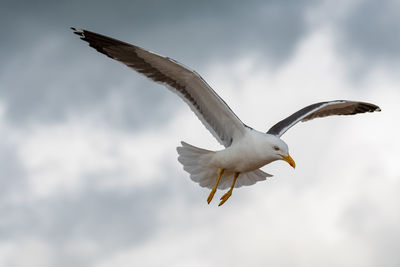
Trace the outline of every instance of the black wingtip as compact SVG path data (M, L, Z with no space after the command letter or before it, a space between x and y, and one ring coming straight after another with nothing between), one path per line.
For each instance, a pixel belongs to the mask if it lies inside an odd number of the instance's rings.
M84 31L83 29L79 29L74 27L70 27L70 29L72 29L74 34L75 34L82 37L83 35L84 37Z
M370 112L380 112L381 110L379 106L369 103L363 102L359 102L357 106L356 106L354 110L350 115L361 113Z
M373 104L367 103L362 103L366 106L368 106L366 107L370 109L366 111L373 112L380 112L381 110L382 109L378 106Z

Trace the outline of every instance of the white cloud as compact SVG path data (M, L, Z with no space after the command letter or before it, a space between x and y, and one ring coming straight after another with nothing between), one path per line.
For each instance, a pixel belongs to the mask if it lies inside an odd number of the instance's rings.
M43 125L35 127L29 132L20 133L17 146L29 177L34 194L48 196L63 191L79 190L81 185L85 185L85 180L102 173L111 175L97 182L106 186L147 184L155 181L160 163L166 159L165 151L168 147L170 152L174 154L174 149L167 142L170 134L166 128L163 134L138 131L135 135L112 129L108 126L96 123L92 121L72 116L68 121L53 125Z
M300 108L313 102L343 98L374 102L382 107L382 113L321 119L297 125L284 136L298 167L295 171L280 161L265 167L276 176L265 182L234 191L233 196L223 207L218 208L216 199L208 206L205 200L209 191L193 185L176 160L175 147L181 139L201 147L216 149L221 148L182 102L168 123L131 132L111 128L100 120L98 114L83 117L72 115L65 121L50 125L36 125L29 132L8 124L4 117L0 116L0 130L7 140L13 140L15 149L21 158L30 183L29 199L34 207L36 198L53 201L61 191L80 195L89 179L96 179L96 189L107 189L118 194L125 188L143 188L146 201L125 204L129 205L144 205L139 211L127 209L117 212L121 207L111 205L98 207L105 214L102 221L88 220L78 233L83 233L90 228L101 225L99 229L116 230L106 226L114 220L130 219L131 225L117 224L118 230L114 234L129 233L152 212L156 214L147 227L152 234L142 240L114 241L95 242L90 235L64 237L69 257L88 258L97 266L145 265L150 266L215 266L220 265L243 266L287 265L292 266L373 266L380 262L399 263L398 251L386 250L387 246L399 247L400 233L397 226L400 222L399 202L400 170L397 153L400 147L396 141L399 135L398 116L399 80L395 74L382 67L373 68L363 82L356 85L347 79L343 56L334 49L335 32L324 26L303 39L288 62L275 71L260 65L255 56L213 65L204 75L244 122L260 130L267 130L269 126ZM20 258L29 259L29 263L45 266L57 265L54 256L59 254L60 247L51 247L51 240L31 237L12 237L13 241L3 241L0 247L0 262L20 266L27 263ZM156 207L151 200L160 196L150 188L156 184L165 184L163 199ZM83 218L77 216L68 223L78 225Z
M24 238L10 242L5 243L0 243L0 265L5 266L22 267L26 266L39 267L49 267L54 266L54 257L53 259L54 252L50 245L46 242L37 237L24 237Z

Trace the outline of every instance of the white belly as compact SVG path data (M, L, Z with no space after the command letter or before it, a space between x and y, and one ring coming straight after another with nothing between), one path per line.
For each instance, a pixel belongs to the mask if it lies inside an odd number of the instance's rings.
M214 156L214 162L218 168L223 168L230 171L235 172L246 172L255 170L277 159L272 156L273 155L268 155L263 147L262 137L261 133L256 133L257 135L250 133L244 137L238 142L233 144L229 147L223 150L216 152Z

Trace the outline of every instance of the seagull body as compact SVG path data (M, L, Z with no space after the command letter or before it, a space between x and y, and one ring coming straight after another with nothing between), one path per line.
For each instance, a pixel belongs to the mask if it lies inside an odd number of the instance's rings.
M216 152L212 162L224 169L240 173L244 173L258 169L276 160L281 159L281 157L276 157L276 153L271 153L272 148L280 143L283 151L288 151L287 145L281 140L275 136L257 131L253 129L247 128L244 136L233 143L225 149Z
M177 148L178 160L189 174L192 180L201 186L212 189L207 199L207 203L210 203L217 189L224 189L231 187L221 198L220 206L230 197L234 188L251 185L272 176L259 169L265 165L277 160L285 160L295 169L295 163L289 154L288 146L280 137L290 128L298 122L334 115L351 115L359 113L380 111L379 107L373 104L355 101L339 100L318 103L310 105L298 111L274 125L266 133L255 130L244 124L210 86L194 71L170 58L161 56L134 45L82 29L71 29L92 47L111 58L124 64L154 81L162 84L183 99L204 125L211 133L225 148L219 151L212 151L200 148L181 142L182 146Z

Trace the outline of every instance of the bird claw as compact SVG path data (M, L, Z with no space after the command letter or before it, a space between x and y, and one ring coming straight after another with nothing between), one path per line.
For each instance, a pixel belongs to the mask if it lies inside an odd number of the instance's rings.
M208 204L210 204L210 203L213 198L216 191L216 188L213 188L209 195L207 199Z
M229 190L228 192L223 195L220 199L221 201L218 206L220 206L224 204L229 198L232 194L232 190Z
M212 189L207 199L208 204L210 204L210 203L213 198L216 191L221 177L224 171L224 169L222 168L219 169L219 174L215 185Z

